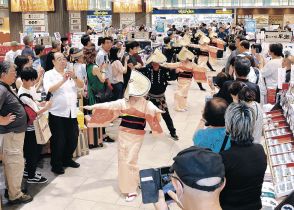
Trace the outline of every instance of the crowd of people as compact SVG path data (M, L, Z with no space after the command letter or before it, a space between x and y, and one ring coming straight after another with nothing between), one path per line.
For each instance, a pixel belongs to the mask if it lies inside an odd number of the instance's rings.
M154 134L163 132L159 122L162 116L173 140L180 140L167 104L165 93L170 80L177 81L177 88L174 94L174 107L177 112L184 112L188 110L188 93L194 77L201 91L205 91L201 83L207 79L211 92L204 107L203 115L193 138L193 146L179 153L174 159L172 180L176 193L168 192L182 209L225 209L256 210L261 209L261 190L267 163L265 152L261 144L262 138L262 129L263 105L267 103L267 89L277 88L279 68L284 68L286 72L285 82L289 82L294 56L289 52L284 52L282 44L269 44L269 53L263 53L261 44L249 42L245 36L246 32L242 26L233 27L229 24L213 22L209 27L203 23L197 29L184 26L181 30L172 25L167 33L161 50L156 48L144 62L140 55L140 43L131 40L126 44L109 36L99 39L99 43L92 43L88 33L81 37L82 49L71 48L67 38L53 41L51 51L46 55L44 51L45 47L40 45L33 46L33 39L27 35L23 40L25 46L23 50L17 50L18 42L11 42L12 50L6 54L5 61L0 63L0 139L3 143L3 163L6 186L5 195L12 204L32 202L32 196L22 192L21 185L23 177L30 184L48 182L37 169L42 146L37 143L34 125L30 121L26 107L30 107L37 116L49 111L48 120L52 136L50 140L51 158L51 171L58 175L65 173L65 167L79 168L79 164L72 158L77 145L79 131L77 119L77 105L79 96L83 102L82 106L84 114L90 114L102 128L103 141L111 143L116 142L107 135L105 126L120 117L121 121L117 140L118 144L118 177L120 192L126 196L126 201L131 202L138 196L139 170L137 163L144 137L146 121ZM215 71L210 62L225 50L231 50L230 54L223 69L213 78L197 79L208 70ZM160 200L154 207L159 210L169 209L160 190ZM103 147L103 142L89 147ZM40 98L37 93L42 93L45 97Z

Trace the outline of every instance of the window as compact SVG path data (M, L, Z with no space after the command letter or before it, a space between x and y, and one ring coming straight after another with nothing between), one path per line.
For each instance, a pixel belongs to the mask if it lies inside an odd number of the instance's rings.
M3 6L8 7L8 0L0 0L0 5Z
M111 1L107 0L89 0L89 10L111 10Z
M290 0L264 0L264 6L279 6L288 5L289 1Z
M218 6L218 0L195 0L195 6L203 6L207 7L214 6Z

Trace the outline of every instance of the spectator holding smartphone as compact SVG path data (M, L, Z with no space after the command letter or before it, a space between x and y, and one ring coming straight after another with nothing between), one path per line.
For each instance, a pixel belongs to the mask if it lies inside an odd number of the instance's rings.
M176 192L168 191L168 195L176 202L181 209L190 210L221 210L220 202L219 200L220 194L225 185L225 168L220 155L207 149L206 149L193 146L182 151L174 158L174 162L170 170L174 173L170 177ZM158 202L154 204L156 210L167 210L169 209L164 197L163 191L159 191L159 198Z

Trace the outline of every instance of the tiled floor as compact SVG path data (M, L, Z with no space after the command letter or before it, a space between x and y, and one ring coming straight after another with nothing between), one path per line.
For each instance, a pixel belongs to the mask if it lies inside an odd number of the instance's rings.
M127 204L119 192L117 184L117 143L112 144L106 144L104 148L91 150L89 155L76 159L82 166L78 169L67 168L64 175L56 177L50 177L51 182L36 194L32 202L21 207L17 206L4 207L4 209L15 210L13 209L32 210L36 210L40 209L45 210L123 210L154 209L153 205L143 205L140 196L133 202ZM165 133L162 137L156 138L149 134L147 134L139 156L139 165L141 169L155 167L168 166L173 162L172 159L179 151L192 145L192 137L199 121L204 103L205 96L209 94L209 91L206 92L200 91L196 83L193 83L189 93L189 110L186 112L175 112L173 109L173 94L177 84L173 82L168 88L166 95L170 111L180 140L176 142L170 139L163 120L162 123ZM117 122L114 126L108 129L110 136L116 139ZM222 60L215 66L221 66ZM177 207L173 207L170 209L177 209ZM208 89L208 85L203 85ZM47 158L47 167L49 167Z

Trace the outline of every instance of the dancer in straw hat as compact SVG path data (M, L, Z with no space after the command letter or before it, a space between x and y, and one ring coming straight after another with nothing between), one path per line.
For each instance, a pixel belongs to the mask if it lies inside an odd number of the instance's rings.
M165 111L162 116L169 130L171 137L175 140L179 139L176 133L176 130L174 126L173 121L170 115L166 101L165 94L166 89L168 84L168 81L172 80L176 80L177 76L175 70L169 70L159 65L165 63L167 59L157 48L154 53L150 56L146 63L147 65L146 67L138 70L143 74L151 81L151 88L148 94L147 99L149 100L156 106L163 111Z
M167 63L163 64L164 67L171 68L175 68L179 72L178 77L178 88L176 92L175 93L175 110L180 112L184 112L187 111L187 102L188 92L192 82L193 74L197 74L197 72L199 72L206 71L202 68L199 68L193 61L195 57L193 53L186 48L184 46L178 55L178 59L181 61L177 63Z
M159 123L162 111L156 107L153 103L144 98L149 92L151 85L149 79L142 74L135 70L133 70L125 93L125 98L116 101L98 104L91 106L85 106L84 109L90 110L94 110L90 123L96 126L103 126L122 115L122 121L119 128L118 139L118 180L121 193L126 194L126 201L131 202L138 196L137 191L139 180L139 169L137 165L138 158L138 154L142 145L145 133L144 129L147 121L154 133L162 133L162 129Z

